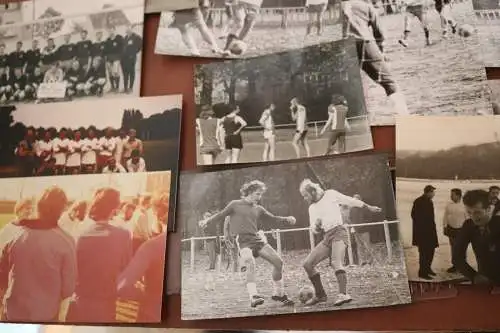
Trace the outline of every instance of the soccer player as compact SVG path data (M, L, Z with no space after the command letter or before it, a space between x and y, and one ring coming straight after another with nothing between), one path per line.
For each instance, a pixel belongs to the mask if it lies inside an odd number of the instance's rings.
M232 54L230 50L233 42L238 41L244 41L252 30L255 24L261 8L263 0L238 0L233 4L234 12L234 19L235 23L231 32L228 36L226 41L226 45L224 51L227 56Z
M455 34L457 30L457 23L453 17L451 10L451 0L434 0L435 6L436 11L439 13L441 22L442 34L443 38L448 38L448 27L451 27L452 34Z
M32 43L32 49L29 50L25 52L25 64L23 72L28 76L30 76L34 74L34 72L35 68L39 67L41 63L41 51L39 47L39 43L38 40L33 40Z
M217 231L221 229L217 227L221 224L213 223L209 225L207 224L203 230L204 236L207 237L214 237L207 239L205 241L209 258L209 265L208 270L211 271L216 270L217 256L220 252L220 244L219 246L219 250L217 250L217 244L219 241L218 237L220 233ZM207 220L209 218L213 215L210 211L203 214L203 220Z
M122 35L116 34L116 30L114 26L111 26L108 31L108 37L105 46L106 64L109 75L109 79L111 87L111 92L118 92L120 84L120 62L121 54L123 50L123 45L124 41Z
M328 155L332 152L333 148L337 141L338 141L339 150L335 153L344 153L346 150L346 131L350 131L350 126L347 120L348 107L347 102L344 96L340 96L334 95L331 103L328 108L328 119L320 133L322 136L328 129L329 135L327 147L325 155Z
M89 128L87 132L87 137L83 140L82 151L82 161L81 159L82 167L82 173L89 174L95 173L97 169L97 154L100 149L99 140L95 134L95 128Z
M75 54L76 57L80 63L81 68L87 71L88 70L90 66L92 42L88 39L88 34L87 30L82 30L80 33L81 40L76 43L76 47Z
M308 21L306 33L306 37L311 34L313 26L316 26L318 36L322 35L323 29L323 17L328 5L328 0L306 0L306 4L308 15Z
M429 28L428 10L430 5L428 0L406 0L405 7L404 25L404 29L403 38L399 40L399 43L405 47L408 47L408 38L411 31L411 22L412 16L416 17L422 24L427 46L431 45L431 42Z
M373 212L381 212L379 207L371 206L360 200L345 195L333 189L328 190L324 190L320 185L313 182L309 179L305 179L301 183L299 188L300 192L304 199L309 205L309 211L310 227L313 233L317 233L324 232L324 238L311 252L305 260L303 266L314 288L315 292L315 296L305 304L310 306L327 301L327 295L322 284L320 274L316 269L318 264L332 255L332 265L336 275L339 288L339 293L334 303L335 306L340 306L353 300L347 293L347 277L344 265L345 251L347 247L348 239L348 234L347 229L344 225L341 209L341 205L352 207L363 207Z
M455 188L450 191L450 197L451 201L446 205L445 210L443 217L443 234L449 238L450 247L452 256L451 258L452 266L446 271L449 273L456 273L457 271L456 267L453 264L454 260L453 255L453 247L456 239L465 221L469 218L466 211L465 207L461 201L462 197L462 192L459 188Z
M38 88L43 81L44 80L44 76L42 73L41 68L38 66L34 68L33 73L28 75L27 78L27 86L28 98L32 99L36 99L37 97Z
M65 72L69 70L73 66L73 62L77 54L76 53L77 49L75 44L71 42L71 34L65 34L64 37L64 44L60 45L56 52L56 58L60 61L61 67Z
M66 128L61 128L59 132L59 136L52 140L53 156L55 159L55 167L56 175L60 175L64 174L65 170L65 166L67 161L67 154L69 146L70 140L66 136Z
M463 200L467 212L470 218L466 220L458 234L454 243L453 250L454 265L458 271L475 284L488 284L500 286L500 244L500 215L495 215L491 216L489 205L489 197L488 192L481 190L472 190L465 193ZM478 270L473 269L467 262L466 257L467 250L470 245L472 248L477 261Z
M77 322L111 323L116 321L117 282L119 276L124 270L132 257L130 233L122 228L117 227L110 224L120 204L120 194L116 189L108 188L97 189L88 207L88 220L84 222L86 226L80 231L76 247L76 257L78 269L78 275L76 280L75 299L69 308L68 321Z
M104 174L121 173L125 173L127 172L124 167L115 160L114 157L112 157L107 160L107 165L103 168L102 173Z
M126 170L130 173L146 172L146 165L145 161L140 155L140 154L139 150L134 150L135 151L132 151L131 157L130 159L126 161Z
M98 58L92 58L92 64L90 68L87 73L86 82L86 90L87 94L91 94L97 96L102 96L104 91L104 87L107 81L106 78L106 68L104 64L101 59L102 58L96 57Z
M53 38L48 38L47 41L47 45L43 48L41 53L42 71L44 74L51 66L51 65L57 61L57 48L56 46Z
M99 139L99 147L100 149L98 159L98 169L101 170L108 165L108 161L113 157L116 147L116 142L113 136L113 129L109 127L105 131L105 135Z
M48 166L48 162L51 161L53 148L52 147L52 134L50 130L46 130L43 135L43 140L41 140L37 143L35 152L38 159L38 163L37 174L39 174L40 169L45 170Z
M59 227L74 238L77 239L80 231L82 227L82 223L85 219L87 212L88 202L84 200L78 200L73 202L70 208L64 212L58 222Z
M240 112L240 108L237 104L230 109L233 110L226 115L226 116L221 119L221 125L224 130L225 135L224 142L224 147L226 151L226 158L225 163L228 164L234 163L238 163L241 150L243 149L243 142L241 134L242 129L247 126L247 122L240 116L238 115Z
M36 141L35 134L34 130L30 128L31 129L27 129L24 139L19 143L15 153L18 159L19 163L19 172L21 177L28 177L33 176L36 166L35 153Z
M133 151L137 149L142 157L144 151L143 148L143 141L137 138L137 133L135 129L130 129L128 133L128 138L123 144L123 154L122 156L124 161L126 161L130 159Z
M215 118L215 114L211 108L207 106L203 106L202 111L196 121L196 126L199 136L199 151L202 157L204 165L212 165L221 151L222 144L220 132L221 124L219 119Z
M264 128L263 132L263 136L265 140L263 155L263 161L274 161L275 159L276 142L275 127L273 113L275 109L275 104L271 103L268 108L265 109L261 116L259 120L259 124Z
M142 38L138 34L133 31L133 27L131 25L127 25L126 29L126 33L123 39L123 48L120 61L122 70L124 87L124 93L131 93L135 84L136 66L138 54L142 51Z
M234 19L234 5L236 4L236 0L226 0L224 3L225 13L227 18L225 23L223 27L222 26L221 36L218 38L226 38L228 35L229 31L236 29L232 27L236 24L236 23ZM242 23L239 27L238 25L238 30L242 28Z
M72 139L71 137L68 143L68 153L65 170L66 174L70 175L73 174L77 174L81 173L81 157L82 147L84 143L81 137L81 131L75 131Z
M0 67L0 99L1 101L5 101L9 100L12 90L12 88L9 81L7 72L7 68L4 68Z
M53 322L58 321L60 309L65 307L75 289L75 280L77 272L75 257L75 244L73 239L58 227L58 221L68 202L67 197L63 190L55 185L44 190L37 200L37 218L29 218L12 223L19 227L17 236L12 238L1 248L0 261L0 299L3 299L3 309L2 320L18 322Z
M306 108L300 104L299 100L295 96L290 103L291 117L296 123L296 132L293 138L292 143L294 149L296 154L297 158L301 158L300 148L299 144L303 146L305 150L307 158L311 156L310 148L308 142L307 135L308 131L307 120L307 115Z
M255 258L262 258L273 266L272 276L273 280L273 291L272 300L279 302L287 306L293 305L293 301L289 299L284 290L283 271L283 261L273 248L268 244L263 233L258 228L258 221L264 219L270 220L280 223L295 224L296 220L293 216L283 217L274 215L258 204L267 189L266 185L262 181L255 180L246 183L240 188L241 199L231 201L223 210L207 219L199 222L200 227L204 228L213 223L223 223L226 217L230 216L230 229L233 234L238 235L236 239L240 250L240 257L246 270L247 288L250 299L250 304L252 308L256 307L264 303L264 298L258 295L256 282L255 269Z
M123 157L124 144L129 138L125 130L126 129L121 128L119 131L119 135L115 138L116 145L115 154L115 159L124 166L126 164L126 160Z
M343 0L341 4L343 34L344 38L353 37L356 41L358 57L363 70L373 81L377 83L383 88L391 103L394 111L399 114L407 114L408 111L405 99L396 83L390 70L385 61L383 45L385 39L380 22L379 14L371 3L361 0Z
M64 73L62 69L60 68L58 60L54 62L52 62L48 69L46 71L44 75L44 78L43 83L54 83L63 82L64 80Z
M22 50L23 44L20 40L16 44L16 49L8 55L8 57L9 77L13 77L15 75L15 71L16 69L20 69L22 74L22 72L25 64L25 52Z
M66 89L66 93L67 97L79 96L83 96L85 92L86 75L86 71L82 69L78 60L73 60L71 67L67 71L65 75Z
M7 73L8 66L8 56L5 52L5 49L6 47L4 43L0 43L0 68L4 70L6 74Z
M97 58L101 59L101 63L106 64L106 41L103 40L103 32L101 31L97 31L96 33L94 42L92 43L91 52L91 56L93 60Z
M12 89L12 93L9 100L12 101L22 101L26 98L27 92L27 77L22 72L22 68L15 68L14 70L14 74L10 79L10 85Z

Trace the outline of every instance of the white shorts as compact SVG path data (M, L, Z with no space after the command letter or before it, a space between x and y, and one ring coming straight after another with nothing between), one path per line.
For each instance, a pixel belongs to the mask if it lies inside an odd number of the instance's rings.
M264 130L263 135L263 136L265 139L269 139L273 137L274 137L275 134L274 131L270 130Z

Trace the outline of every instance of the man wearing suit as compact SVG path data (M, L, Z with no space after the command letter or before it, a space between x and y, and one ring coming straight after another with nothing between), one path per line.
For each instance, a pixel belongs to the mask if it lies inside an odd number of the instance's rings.
M420 279L431 280L435 274L432 270L431 267L435 251L438 246L438 241L435 221L433 199L436 188L431 185L427 185L424 189L424 193L413 202L411 214L413 225L413 245L418 247L419 255L419 270L418 275Z
M494 186L490 186L488 193L489 193L490 207L490 215L492 216L497 215L497 214L500 210L500 202L499 198L500 192L500 187L493 185Z
M136 68L137 58L142 49L142 38L132 30L132 26L129 25L126 30L126 34L123 38L123 51L121 59L121 65L123 74L124 86L124 93L132 93L135 81Z

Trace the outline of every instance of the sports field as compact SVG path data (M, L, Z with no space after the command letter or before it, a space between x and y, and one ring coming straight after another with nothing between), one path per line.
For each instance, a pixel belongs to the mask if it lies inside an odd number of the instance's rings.
M182 280L182 320L210 318L221 318L262 315L339 310L366 307L388 306L397 304L410 302L407 277L403 266L404 258L398 243L393 243L394 258L390 263L387 259L385 244L374 244L372 251L375 261L375 265L359 266L352 266L347 269L348 279L348 293L354 298L351 303L335 308L333 303L337 294L337 287L336 278L333 270L328 264L328 259L317 267L322 274L322 280L329 298L328 302L314 307L305 307L298 299L299 289L311 285L301 265L308 253L306 250L288 251L283 252L285 291L296 303L294 308L284 307L269 299L272 293L271 266L260 259L257 259L257 285L259 293L265 297L265 304L256 308L251 308L246 288L244 277L237 273L225 270L225 265L215 277L215 290L205 290L206 280L206 269L208 265L208 255L203 251L196 253L195 259L194 272L190 272L189 251L183 252Z
M465 38L455 35L442 41L439 14L433 8L429 13L431 36L434 41L433 45L426 47L423 32L416 18L413 22L409 48L402 47L398 42L403 32L403 14L381 16L381 24L386 32L385 50L391 72L406 97L411 114L442 114L449 115L462 114L466 115L492 112L488 97L485 72L481 60L481 49L477 36ZM254 56L264 51L268 53L281 51L285 48L298 48L341 39L341 24L327 26L322 37L312 36L304 41L305 29L305 20L304 25L298 27L294 26L287 29L275 28L262 29L256 28L248 37L249 55ZM363 72L363 81L371 125L394 125L394 112L388 105L384 90L372 81ZM178 29L163 28L159 34L157 46L164 50L186 52ZM475 18L470 0L458 1L452 6L452 12L459 24L474 24ZM202 42L198 33L194 31L201 53L206 56L213 56L209 47ZM500 26L495 26L496 35L500 34Z
M486 67L500 67L500 10L494 11L487 11L491 14L487 16L481 16L477 15L476 20L476 26L478 30L478 34L480 39L484 62ZM494 15L491 13L496 13Z
M405 253L407 257L408 275L411 280L418 280L418 252L416 248L411 245L412 241L412 230L411 209L414 200L423 193L423 188L428 184L432 185L436 187L436 194L433 200L434 205L439 246L436 250L436 254L433 263L432 268L438 274L434 281L454 280L462 277L458 274L450 274L445 271L451 266L451 251L448 239L443 233L442 221L446 204L450 201L449 197L451 188L460 188L463 192L474 189L487 189L492 185L498 185L500 181L458 181L436 180L428 180L397 178L396 183L396 192L398 215L400 222L400 231L405 249ZM475 258L471 249L469 246L468 255L469 264L476 267Z
M243 141L243 148L240 155L240 162L245 163L262 161L262 155L265 144L262 131L256 130L242 131ZM359 121L352 125L352 131L346 135L346 152L353 152L372 149L373 145L371 133L366 122ZM296 158L296 154L292 145L292 140L296 130L293 126L289 128L278 128L276 131L276 160L284 160ZM316 128L313 126L309 126L308 139L312 156L319 156L324 155L326 150L328 141L326 133L323 137L316 136L316 129L319 133L322 127ZM216 163L224 163L227 154L224 152L216 158ZM203 162L201 155L197 154L198 163L202 164ZM301 148L302 157L305 157L305 151ZM364 123L366 127L363 129ZM199 142L199 137L196 141Z

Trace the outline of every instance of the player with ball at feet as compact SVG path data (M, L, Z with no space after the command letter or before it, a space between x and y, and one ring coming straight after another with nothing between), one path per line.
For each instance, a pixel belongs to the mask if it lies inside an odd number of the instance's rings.
M215 223L224 223L225 217L230 217L229 222L229 227L231 234L236 235L236 240L239 250L240 259L243 267L245 266L247 287L250 300L251 307L256 307L264 303L264 297L258 295L256 283L256 264L255 259L259 257L265 260L273 266L272 277L274 289L272 300L279 302L284 305L289 306L293 306L294 302L288 298L284 291L283 270L283 261L276 251L269 245L262 231L258 229L258 222L263 219L275 221L292 225L296 224L296 219L292 216L283 217L274 215L258 204L268 187L262 182L257 180L253 180L242 185L240 190L241 198L230 202L223 210L206 219L199 222L200 227L205 228L208 224Z
M352 207L362 207L374 212L381 212L379 207L371 206L360 200L345 195L333 189L327 190L323 190L321 186L308 179L302 181L299 189L302 196L309 203L309 209L310 227L313 233L319 233L324 231L324 238L311 252L305 260L303 266L314 288L314 297L305 302L306 306L310 306L327 301L327 295L321 282L320 273L315 269L318 264L332 255L332 265L335 271L339 288L339 293L335 301L334 306L340 306L353 300L347 293L347 278L345 269L343 264L348 240L348 234L347 229L344 225L341 210L341 205Z

